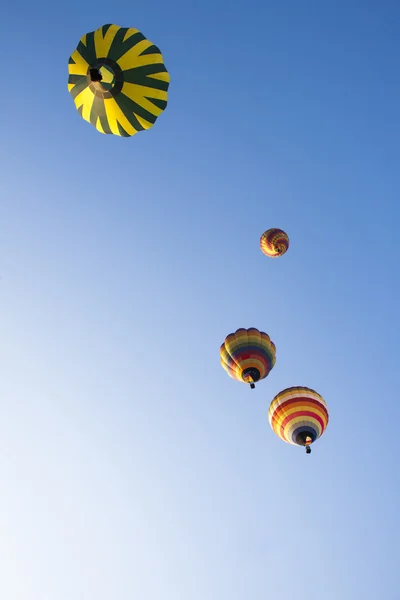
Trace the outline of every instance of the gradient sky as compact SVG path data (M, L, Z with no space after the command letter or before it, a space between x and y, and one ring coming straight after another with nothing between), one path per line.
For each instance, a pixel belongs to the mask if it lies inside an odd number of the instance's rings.
M0 597L5 600L281 600L317 597L323 600L398 600L400 478L396 424L400 417L398 392L400 160L399 1L325 0L162 2L72 1L68 3L23 0L3 8L3 73L1 102L0 255ZM83 34L107 23L136 27L161 48L171 79L168 107L152 129L129 139L102 135L79 117L67 89L67 60ZM268 404L277 392L294 384L315 388L328 402L331 424L310 455L277 439L267 421ZM277 348L276 368L253 390L229 378L219 364L219 348L228 332L252 325L269 333ZM259 235L269 227L282 227L290 235L290 251L279 260L269 260L259 252Z

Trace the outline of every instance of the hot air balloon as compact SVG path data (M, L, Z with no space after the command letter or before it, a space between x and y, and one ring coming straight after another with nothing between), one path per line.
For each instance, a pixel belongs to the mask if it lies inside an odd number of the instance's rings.
M151 42L137 29L120 27L116 25L108 24L83 36L69 60L68 68L69 72L68 89L82 118L91 123L101 133L128 137L153 126L157 118L167 106L167 95L170 79L160 49Z
M254 328L245 329L241 328L234 333L229 334L220 348L220 361L222 366L227 372L230 377L239 381L250 384L250 388L254 389L256 382L268 376L276 361L276 349L274 344L266 333Z
M289 444L305 446L307 454L311 453L310 445L318 439L324 432L328 424L329 417L327 406L323 398L315 391L306 387L290 387L282 391L275 396L270 405L268 413L269 422L276 435Z
M260 247L262 252L266 255L273 258L278 257L282 255L288 250L289 244L289 239L287 234L283 230L276 228L271 228L263 233L260 239Z

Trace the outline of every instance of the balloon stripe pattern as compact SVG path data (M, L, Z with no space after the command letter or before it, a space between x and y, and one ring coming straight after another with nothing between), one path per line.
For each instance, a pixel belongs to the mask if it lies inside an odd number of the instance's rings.
M329 416L326 403L322 397L315 391L306 387L291 387L282 391L275 396L270 405L268 414L269 422L276 435L289 444L307 446L316 441L324 432L328 424Z
M287 235L283 230L276 228L271 228L263 233L260 239L260 247L262 252L266 255L270 257L274 258L278 257L282 255L288 250L289 246L289 239Z
M244 329L240 328L234 333L229 334L220 348L220 361L222 366L228 374L232 378L245 383L252 384L268 376L276 361L276 349L268 334L255 328Z
M82 118L91 123L101 133L128 137L153 126L157 118L167 106L170 77L164 63L160 49L151 42L137 29L120 27L112 24L108 24L92 32L85 34L81 39L77 48L70 57L68 68L69 72L68 89Z

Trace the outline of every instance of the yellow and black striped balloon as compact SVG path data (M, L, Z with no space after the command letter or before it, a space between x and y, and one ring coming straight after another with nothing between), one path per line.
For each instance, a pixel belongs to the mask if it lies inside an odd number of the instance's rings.
M164 63L160 49L151 42L137 29L120 27L116 25L107 24L92 32L85 34L81 39L77 48L69 59L69 74L68 89L82 118L94 125L102 133L128 137L153 126L157 118L167 106L170 77Z

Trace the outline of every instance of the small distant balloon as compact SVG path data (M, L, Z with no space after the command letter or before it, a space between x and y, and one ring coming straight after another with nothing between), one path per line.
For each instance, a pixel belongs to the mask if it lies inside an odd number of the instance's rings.
M328 424L329 418L328 409L325 401L320 394L310 388L304 387L290 387L277 394L272 401L269 408L268 415L269 422L276 435L289 444L296 445L305 446L308 454L311 452L310 446L323 434Z
M289 246L289 239L287 234L283 230L276 228L271 228L263 233L260 239L260 246L261 250L265 255L273 258L278 257L282 255L288 250Z
M160 49L135 28L125 28L112 24L107 24L83 36L69 60L68 68L69 72L68 89L82 118L90 123L101 133L127 137L132 136L138 132L152 127L157 119L167 106L170 77L164 63Z
M267 377L276 362L276 349L268 334L255 328L244 329L240 328L234 333L229 334L220 348L220 361L222 366L231 378L249 384L252 389L255 387L255 383Z

